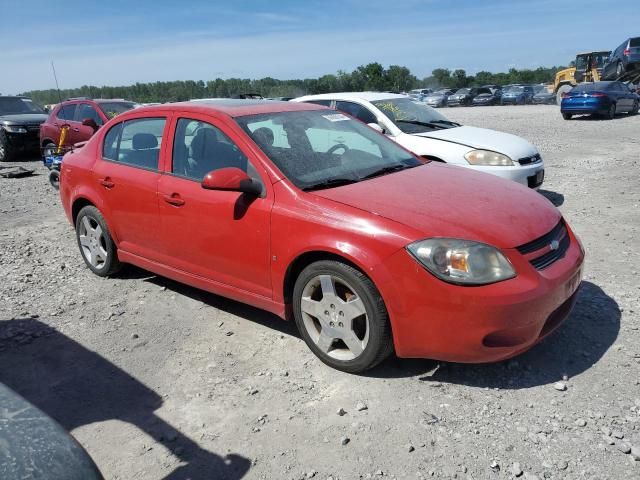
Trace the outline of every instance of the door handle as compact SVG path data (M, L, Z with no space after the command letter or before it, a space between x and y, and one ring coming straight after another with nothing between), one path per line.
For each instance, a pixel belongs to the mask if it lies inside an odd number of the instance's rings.
M168 203L175 206L182 206L185 204L185 200L182 199L178 193L173 193L170 195L164 195L164 201Z
M75 132L79 132L79 128L73 128L74 133Z
M113 188L115 185L115 183L111 181L110 177L106 177L102 179L100 179L100 184L106 188L109 189Z

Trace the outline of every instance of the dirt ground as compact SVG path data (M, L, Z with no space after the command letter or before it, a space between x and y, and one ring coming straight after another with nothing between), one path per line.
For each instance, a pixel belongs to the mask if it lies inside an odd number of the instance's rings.
M292 325L262 311L131 268L112 280L97 278L84 266L71 228L63 214L57 194L47 183L46 169L37 161L19 163L37 168L37 177L0 181L0 380L58 420L89 452L107 479L357 479L361 478L556 479L640 479L640 464L629 450L640 455L640 237L640 117L621 116L612 121L582 119L563 121L556 106L450 108L441 111L453 120L521 135L538 146L546 164L546 180L540 193L556 204L583 242L587 251L586 274L575 310L557 333L535 348L512 361L488 365L439 364L430 360L389 360L366 375L354 376L330 369L313 357ZM555 388L564 379L565 391Z

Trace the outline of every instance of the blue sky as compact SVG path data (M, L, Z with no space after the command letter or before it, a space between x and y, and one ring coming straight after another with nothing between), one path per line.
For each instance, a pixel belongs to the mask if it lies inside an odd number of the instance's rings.
M566 64L580 51L616 48L626 37L640 35L640 22L630 20L637 12L637 0L619 3L627 8L611 8L611 0L580 0L574 3L551 0L468 0L450 1L428 0L244 0L226 1L104 0L100 2L56 0L0 1L0 93L11 93L55 87L49 61L54 60L61 88L85 85L121 85L158 80L273 77L282 79L312 77L341 70L351 71L359 65L374 61L407 66L419 77L427 76L435 67L464 68L470 74L480 70L505 71L510 67L529 68Z

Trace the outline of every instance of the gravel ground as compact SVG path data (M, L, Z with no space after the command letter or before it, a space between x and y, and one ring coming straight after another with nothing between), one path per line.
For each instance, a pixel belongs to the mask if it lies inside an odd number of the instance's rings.
M640 116L604 121L585 119L563 121L555 106L451 108L442 111L454 121L520 134L538 146L545 160L547 176L542 193L560 208L587 249L586 277L575 309L560 331L526 354L508 362L475 366L393 358L363 377L345 374L325 367L309 352L292 325L269 314L132 268L113 280L97 278L84 266L55 191L47 183L46 171L37 161L21 163L37 168L37 177L0 181L0 375L0 379L58 420L86 448L108 479L302 479L416 478L503 479L511 478L602 479L640 479L640 432L640 283L638 279L640 208Z

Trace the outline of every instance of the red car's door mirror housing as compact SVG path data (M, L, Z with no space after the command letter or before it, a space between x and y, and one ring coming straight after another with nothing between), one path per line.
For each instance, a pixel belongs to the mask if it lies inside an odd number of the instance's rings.
M87 126L93 129L95 133L99 128L99 126L94 119L90 118L86 118L82 120L82 124L83 126Z
M202 181L201 185L203 189L212 190L235 191L258 196L262 194L262 187L259 182L255 181L242 170L235 167L228 167L215 170L208 173Z

